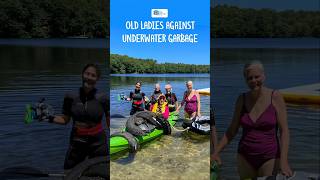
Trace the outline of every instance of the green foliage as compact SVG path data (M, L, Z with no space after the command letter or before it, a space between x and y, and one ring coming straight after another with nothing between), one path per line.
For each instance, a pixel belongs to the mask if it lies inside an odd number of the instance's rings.
M110 57L110 70L112 74L120 74L141 73L152 73L156 74L165 73L209 73L209 65L196 65L192 64L174 63L159 63L158 64L156 60L148 59L140 59L129 57L125 55L111 54Z
M233 6L221 5L217 5L211 9L211 26L212 30L211 33L211 37L226 37L230 38L239 37L237 38L243 37L266 38L270 37L274 38L277 37L281 38L292 37L320 37L319 29L320 19L320 11L295 11L291 10L281 11L277 11L269 9L260 9L240 8Z
M58 38L74 36L97 37L106 37L108 28L107 9L107 4L105 0L48 0L50 1L42 0L0 0L0 37L3 38Z

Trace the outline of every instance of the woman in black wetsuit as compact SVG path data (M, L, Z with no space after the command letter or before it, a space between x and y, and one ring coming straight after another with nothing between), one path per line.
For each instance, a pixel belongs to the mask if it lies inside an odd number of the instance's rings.
M130 113L130 115L132 115L139 111L145 111L145 103L146 99L145 92L144 94L141 90L141 82L136 82L134 91L131 91L129 97L128 96L127 101L132 101L132 107Z
M70 145L65 158L64 169L69 170L87 158L91 158L101 156L107 156L106 134L102 125L103 116L106 116L107 112L107 97L106 93L98 92L95 86L100 77L100 72L98 67L94 64L87 64L82 71L82 86L79 90L65 95L63 106L63 114L55 116L49 117L49 122L60 124L67 124L72 118L73 122L73 126L70 138ZM107 127L109 124L107 121Z

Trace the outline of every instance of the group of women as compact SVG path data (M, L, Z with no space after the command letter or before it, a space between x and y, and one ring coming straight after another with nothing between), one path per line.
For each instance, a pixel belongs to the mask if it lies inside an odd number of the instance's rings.
M214 148L211 155L211 159L221 164L220 153L232 140L236 135L240 127L242 127L242 136L239 143L237 156L238 164L238 170L240 179L252 178L262 176L269 176L278 173L279 169L285 176L292 176L292 171L288 162L289 132L287 120L286 105L280 93L264 86L265 77L263 65L258 62L253 62L244 66L243 75L250 90L239 95L236 102L234 113L231 123L220 141L216 142L215 131L212 137ZM65 170L70 169L87 157L102 156L106 156L107 150L105 135L101 122L104 115L107 111L107 96L103 93L98 93L95 85L100 76L100 72L97 66L93 64L89 64L82 70L82 86L77 92L66 94L63 106L63 114L49 117L49 122L61 124L66 124L73 118L73 128L70 139L70 145L65 162ZM164 95L161 91L159 83L155 85L155 89L149 100L141 90L141 82L135 83L135 90L131 92L127 100L132 101L131 116L138 111L148 110L162 114L164 118L168 118L169 112L179 112L181 107L184 106L185 118L193 118L197 116L201 116L200 96L198 92L194 90L192 81L186 81L186 90L179 105L176 95L172 91L170 83L165 86L166 91ZM280 129L280 139L277 137Z
M193 81L186 81L186 90L184 93L181 103L179 104L175 93L172 92L172 87L169 83L165 87L165 93L163 94L160 88L160 84L156 83L153 94L150 96L150 100L141 90L141 82L136 82L134 91L131 91L129 96L127 99L128 101L132 101L132 107L130 113L132 115L139 111L144 111L149 110L158 114L162 114L165 119L169 118L168 117L170 112L179 112L184 105L185 118L189 119L193 119L197 116L201 116L200 96L198 92L193 88Z

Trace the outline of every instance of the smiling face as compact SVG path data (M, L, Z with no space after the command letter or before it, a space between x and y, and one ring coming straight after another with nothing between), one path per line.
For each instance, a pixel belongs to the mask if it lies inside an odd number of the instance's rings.
M135 85L135 89L138 90L142 89L141 88L141 83L139 82L138 81Z
M167 93L170 93L171 91L171 84L170 86L169 84L165 86L165 89Z
M161 106L165 101L165 96L160 96L158 102Z
M262 68L258 65L254 64L249 66L245 69L244 74L245 79L248 86L251 90L259 90L262 86L264 82L265 78L264 72Z
M190 91L193 89L193 85L192 81L188 81L186 84L186 86L189 92Z
M155 88L154 86L155 90L156 91L160 91L160 84L155 84Z
M83 83L83 87L89 89L93 89L95 87L96 83L98 80L98 76L97 71L95 67L90 66L84 70L82 75Z

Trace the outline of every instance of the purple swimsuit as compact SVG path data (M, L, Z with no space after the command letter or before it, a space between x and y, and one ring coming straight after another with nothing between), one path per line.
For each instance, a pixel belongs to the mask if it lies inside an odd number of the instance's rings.
M243 111L240 121L240 125L241 125L243 129L243 133L238 147L238 152L257 170L267 161L271 159L275 159L280 157L280 151L279 142L277 136L277 121L276 110L272 103L272 97L273 93L272 91L271 99L271 103L266 109L258 118L254 123L244 105L243 106L244 113ZM245 101L245 97L243 94L243 98Z
M184 110L190 115L195 112L197 112L197 96L195 95L194 94L190 100L189 101L188 96L185 96L184 100L185 104L186 102Z

